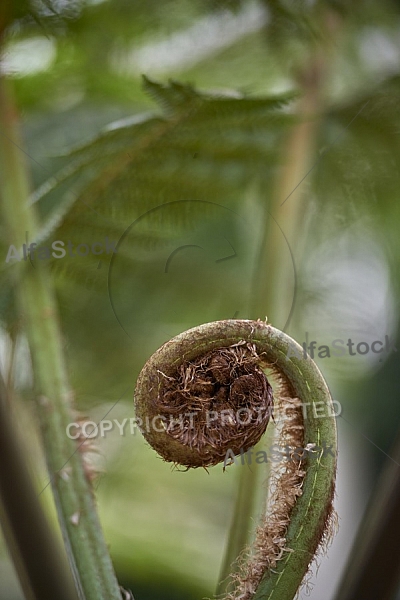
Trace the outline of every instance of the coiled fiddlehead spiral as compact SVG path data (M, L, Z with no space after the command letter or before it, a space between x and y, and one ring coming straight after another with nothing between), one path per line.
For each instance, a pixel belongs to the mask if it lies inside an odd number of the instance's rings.
M188 467L210 466L223 462L228 452L230 457L244 452L256 444L264 433L271 415L285 413L283 418L275 418L277 447L286 449L285 459L272 468L267 509L257 531L253 546L234 579L233 591L226 596L231 600L292 600L298 589L321 542L329 536L332 529L332 506L336 469L336 427L331 396L324 380L316 365L293 339L262 321L226 320L201 325L180 334L157 350L144 366L138 378L135 393L136 414L143 424L143 432L147 441L165 460ZM264 371L270 373L276 383L274 399L271 385Z

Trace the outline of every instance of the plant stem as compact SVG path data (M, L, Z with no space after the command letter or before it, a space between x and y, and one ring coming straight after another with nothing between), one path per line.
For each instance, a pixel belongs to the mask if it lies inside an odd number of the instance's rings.
M296 248L305 213L304 198L304 187L309 183L302 181L312 165L311 158L314 153L315 141L319 125L316 115L320 109L320 65L312 64L303 89L303 95L299 103L297 112L302 122L292 128L281 149L281 154L285 160L276 182L272 201L269 207L270 214L265 211L265 222L263 230L263 237L254 274L250 304L250 318L268 318L275 323L282 322L280 326L285 330L291 317L290 312L292 296L289 291L291 286L288 275L293 273L292 258L284 248L284 253L278 251L282 246L282 236L286 236L292 255L296 253ZM280 230L281 225L284 229Z
M30 349L38 398L38 408L48 469L61 528L80 597L85 600L121 600L119 589L97 515L94 494L85 473L80 453L77 449L76 442L66 436L66 427L71 421L71 393L69 388L54 295L45 265L39 261L35 261L35 268L27 261L13 265L18 301ZM0 175L3 218L8 232L9 243L21 248L27 234L34 240L38 227L32 207L28 205L29 186L22 141L19 132L15 107L8 84L4 79L0 79Z
M26 456L18 439L18 431L9 412L9 405L6 401L6 387L1 377L0 382L0 454L1 458L0 481L0 521L25 597L29 600L41 600L46 597L57 598L57 600L77 600L74 583L70 572L68 572L66 558L61 554L59 546L44 514L28 471Z
M276 250L281 245L282 233L279 229L279 224L283 224L292 248L298 236L304 205L300 197L302 190L297 189L293 191L307 171L318 125L313 118L310 122L303 122L293 128L285 142L282 152L286 159L276 184L271 210L274 220L265 210L265 221L257 266L255 270L250 299L250 318L263 319L267 316L274 322L282 321L282 328L289 317L290 307L286 299L290 298L287 273L293 272L292 265ZM222 593L225 588L223 583L230 573L238 569L235 560L249 542L249 520L253 510L258 480L258 470L241 469L238 479L238 490L224 558L220 574L217 593ZM306 88L298 110L300 117L315 115L319 102L319 78L314 77L311 85ZM293 192L288 201L284 200Z
M302 491L290 515L290 521L285 536L285 547L290 549L277 563L275 568L266 570L254 596L254 600L293 600L324 535L328 537L332 534L330 520L335 483L337 460L337 442L336 425L331 394L315 362L302 356L302 347L288 336L271 327L253 338L260 342L260 348L265 348L267 358L282 375L286 377L292 387L294 396L301 399L304 419L304 448L313 443L324 449L321 455L305 463L305 475L302 485ZM327 410L322 419L315 408L322 405ZM296 356L291 356L288 361L289 348L297 349Z
M399 588L400 572L400 555L398 550L400 535L400 513L399 509L400 501L400 430L394 445L385 463L364 516L348 560L346 569L336 596L336 600L357 600L361 598L378 598L382 600L393 600Z
M237 485L237 494L230 528L229 535L219 579L216 591L216 595L222 594L229 589L227 579L233 573L238 571L238 566L235 562L241 550L245 548L248 542L250 525L249 515L253 514L259 469L255 468L251 469L247 465L243 465L240 470Z

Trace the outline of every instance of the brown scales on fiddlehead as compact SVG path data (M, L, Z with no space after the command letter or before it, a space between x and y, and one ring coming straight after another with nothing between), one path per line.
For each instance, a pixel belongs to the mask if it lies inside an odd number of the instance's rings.
M165 425L165 432L180 444L196 451L199 457L195 465L192 458L183 464L188 467L199 466L211 466L223 461L228 449L236 454L249 448L256 444L265 431L272 411L272 388L260 366L260 359L253 345L243 342L228 347L214 350L194 360L182 363L173 376L160 375L162 380L157 397L153 404L155 410ZM175 456L164 446L160 452L165 459L175 461Z

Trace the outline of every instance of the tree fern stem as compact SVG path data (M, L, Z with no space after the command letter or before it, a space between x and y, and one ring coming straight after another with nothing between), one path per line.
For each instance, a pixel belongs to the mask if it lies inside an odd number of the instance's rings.
M0 521L6 542L14 563L24 595L27 600L39 600L50 597L59 600L77 600L74 583L66 561L60 551L60 545L54 535L44 514L28 471L25 450L19 439L17 424L10 414L10 406L6 400L7 393L5 383L0 375L0 454L1 458L0 481Z
M269 214L265 210L265 222L259 256L254 273L250 305L250 318L268 318L276 324L288 319L292 297L288 290L295 282L288 281L288 274L292 277L293 270L292 263L293 257L278 251L282 243L282 232L286 239L292 253L298 250L297 243L300 231L304 234L304 193L308 185L307 174L313 166L312 159L319 123L317 116L320 109L320 65L313 64L303 86L303 95L299 102L297 113L302 121L291 129L280 151L283 161L283 166L277 177L272 200L269 206ZM282 322L282 328L287 324Z
M276 561L276 566L265 571L255 594L253 600L292 600L295 595L322 540L327 539L332 535L331 517L337 464L337 442L336 425L331 395L327 386L316 364L309 358L303 358L301 347L289 337L270 327L259 336L262 345L266 342L270 345L267 354L277 372L283 376L294 397L300 400L301 404L300 410L303 423L303 448L314 448L315 455L310 454L303 467L304 473L299 496L290 513L290 520L285 535L285 544L282 558ZM269 527L267 518L259 533L261 540L260 548L262 552L263 529ZM284 505L286 498L277 497L277 505Z
M247 465L243 465L240 469L238 478L236 485L237 494L235 501L234 508L222 565L216 590L216 595L219 596L229 589L229 582L233 573L238 571L237 559L240 553L246 546L249 540L249 531L251 527L249 516L253 514L254 508L259 469L255 468L251 469Z
M55 300L47 270L41 261L35 261L35 268L27 261L9 266L14 270L18 302L31 353L45 453L58 515L80 598L86 600L120 600L120 593L97 514L94 495L75 442L66 437L66 428L71 419L71 394L68 382ZM28 206L29 185L15 107L6 81L0 79L0 189L3 217L7 230L9 243L20 249L28 236L33 240L37 232L37 222L32 207Z
M286 236L292 249L297 238L296 229L300 231L300 218L305 209L301 197L303 190L295 189L305 174L309 165L318 125L314 117L319 105L319 81L315 76L310 86L306 87L297 112L303 117L311 117L311 121L298 124L290 131L281 152L285 162L275 184L275 193L269 210L274 219L265 210L265 218L258 258L254 272L249 303L249 318L263 319L268 315L269 319L276 323L288 319L292 297L288 292L289 283L287 273L294 273L290 262L292 258L277 252L282 240L282 233L279 229L280 225L284 226ZM255 495L255 490L258 484L258 470L241 469L238 478L238 491L229 535L217 590L221 592L223 588L223 582L232 570L232 562L249 542L249 521L254 504L251 500ZM240 534L237 529L243 530Z

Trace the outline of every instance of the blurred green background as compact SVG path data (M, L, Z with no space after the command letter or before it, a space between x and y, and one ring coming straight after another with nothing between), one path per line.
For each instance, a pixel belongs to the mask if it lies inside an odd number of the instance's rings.
M104 417L121 421L134 417L132 398L136 377L147 358L167 339L196 324L224 318L266 318L298 340L330 345L337 338L368 342L397 338L399 289L400 7L396 2L258 2L97 0L18 4L1 53L1 70L13 82L20 111L32 184L44 228L43 243L69 239L75 244L118 239L118 254L49 260L58 298L65 345L77 408L96 423ZM178 472L160 460L139 433L119 435L117 427L97 441L99 455L92 458L103 472L95 483L101 518L119 581L140 600L188 600L212 595L223 554L233 503L238 468ZM324 558L311 598L331 598L367 500L399 427L398 392L398 352L316 359L343 413L338 420L340 447L337 507L343 525L326 562ZM5 262L9 242L1 241L2 368L7 372L12 337L16 339L14 372L18 415L40 490L48 480L37 436L29 359L7 278L15 264ZM316 111L304 119L315 125L301 178L312 169L282 210L273 201L279 181L296 158L289 150L290 139L304 117L296 108L315 82L311 74L319 68ZM0 599L22 599L4 543L0 548ZM266 229L275 241L268 247L269 261L277 270L273 277L259 266L259 252ZM259 280L273 286L279 280L278 291L252 301ZM60 178L73 163L77 168L58 185L39 188L53 176ZM49 488L42 499L55 518ZM272 111L264 98L282 98ZM189 87L181 88L168 84L170 78ZM205 107L193 114L199 96ZM143 74L161 87L142 81Z

